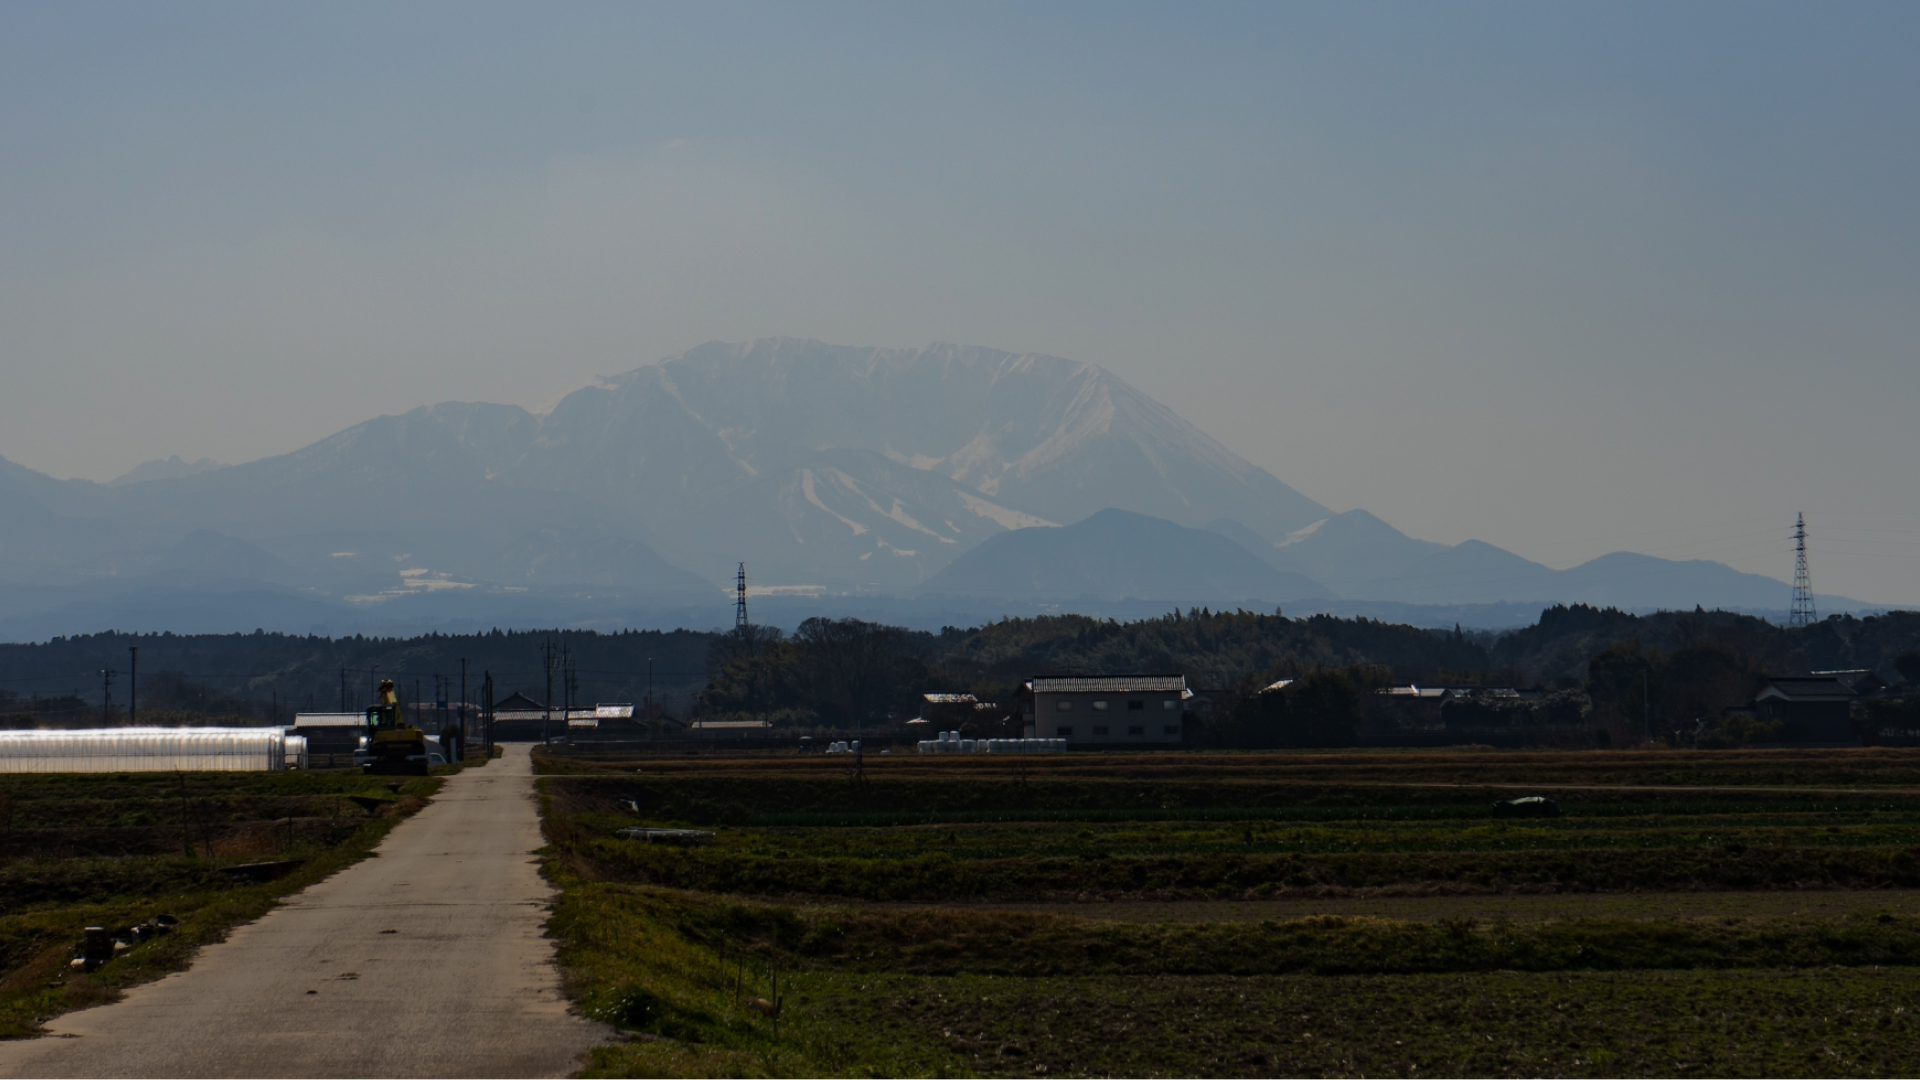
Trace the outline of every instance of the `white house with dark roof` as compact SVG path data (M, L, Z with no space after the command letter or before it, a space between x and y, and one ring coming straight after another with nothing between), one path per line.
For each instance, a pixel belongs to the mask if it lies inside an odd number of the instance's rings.
M1031 706L1032 737L1066 739L1070 745L1110 745L1171 746L1181 744L1183 704L1193 696L1183 675L1136 675L1100 677L1038 677L1025 684Z

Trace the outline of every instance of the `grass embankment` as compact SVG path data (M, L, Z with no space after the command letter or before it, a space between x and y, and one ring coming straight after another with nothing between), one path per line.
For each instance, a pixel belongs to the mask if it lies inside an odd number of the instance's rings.
M391 793L385 779L348 772L225 773L19 774L0 777L0 812L8 812L0 886L0 1039L36 1035L45 1019L114 999L126 988L186 967L199 946L220 940L231 927L260 917L285 897L364 857L394 825L422 807L456 766L436 769L437 776L409 779ZM175 932L136 946L89 974L67 966L86 926L97 925L118 931L164 912L181 920ZM278 863L275 880L256 882L221 870L246 863ZM356 795L384 800L372 815L348 799Z
M1910 893L1815 914L1738 915L1714 910L1710 898L1678 915L1633 919L1581 912L1565 894L1603 890L1870 888L1919 884L1920 792L1835 793L1839 774L1879 789L1920 762L1920 754L1820 755L1691 755L1703 772L1663 792L1631 793L1663 755L1350 755L1348 784L1323 759L1223 757L1217 781L1205 782L1205 758L1111 760L1022 767L884 762L863 786L818 763L637 762L543 779L553 874L564 890L553 927L587 1010L647 1038L598 1052L595 1074L902 1073L1215 1075L1501 1073L1588 1075L1909 1072L1920 1066L1920 1046L1899 1034L1920 997L1910 986L1920 940ZM1561 893L1560 914L1525 922L1448 915L1179 921L1139 916L1144 896L1185 912L1226 897ZM1468 756L1562 801L1563 818L1496 824L1488 787L1415 787L1387 777L1443 773ZM1132 897L1133 922L956 905L957 901ZM618 840L629 799L649 822L716 827L713 847L682 850ZM785 998L780 1033L733 988L742 969L754 973L744 996L767 996L777 967Z
M1750 918L1704 915L1681 919L1641 920L1578 917L1525 923L1457 916L1433 921L1322 915L1285 920L1201 923L1125 922L1038 913L935 907L900 910L858 906L802 907L723 899L707 894L640 888L614 894L632 918L654 921L688 943L753 950L768 965L779 955L789 967L914 974L995 976L1374 974L1661 969L1718 969L1920 965L1920 916L1888 910L1842 918Z

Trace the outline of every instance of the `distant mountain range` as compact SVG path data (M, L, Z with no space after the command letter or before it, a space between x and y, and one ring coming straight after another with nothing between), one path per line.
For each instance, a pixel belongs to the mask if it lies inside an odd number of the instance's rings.
M1430 605L1488 604L1551 601L1640 609L1704 606L1744 610L1785 609L1791 593L1786 583L1705 560L1671 561L1625 552L1610 553L1566 570L1555 570L1475 539L1451 546L1411 538L1364 510L1355 510L1329 516L1271 541L1229 518L1208 523L1206 529L1230 537L1280 571L1311 577L1339 598ZM1855 609L1865 606L1842 597L1822 596L1821 607Z
M1355 601L1456 605L1574 601L1641 607L1785 608L1787 585L1710 562L1678 563L1621 553L1558 572L1475 540L1451 547L1410 538L1365 511L1330 512L1094 364L950 344L912 350L855 348L784 338L739 345L711 343L568 394L545 415L506 405L449 402L370 420L295 452L237 465L171 460L146 464L108 484L59 480L0 459L0 636L119 628L163 630L169 603L216 620L221 597L249 597L234 618L255 619L279 598L292 618L350 625L374 613L486 618L488 611L562 622L603 620L634 605L716 607L742 560L756 583L803 595L1048 600L1129 599L1177 603Z
M1183 527L1166 520L1117 509L1106 509L1067 527L1019 529L991 537L960 556L926 582L919 593L930 598L980 597L1013 600L1034 598L1111 601L1137 599L1195 602L1270 601L1277 599L1334 599L1334 594L1304 574L1277 569L1234 540L1212 532Z

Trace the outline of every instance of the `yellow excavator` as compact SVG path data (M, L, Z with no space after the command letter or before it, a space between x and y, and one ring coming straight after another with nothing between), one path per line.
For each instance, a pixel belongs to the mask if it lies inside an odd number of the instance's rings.
M405 723L393 681L387 678L379 684L377 703L366 710L367 727L364 772L373 775L400 776L424 776L429 774L428 749L424 732Z

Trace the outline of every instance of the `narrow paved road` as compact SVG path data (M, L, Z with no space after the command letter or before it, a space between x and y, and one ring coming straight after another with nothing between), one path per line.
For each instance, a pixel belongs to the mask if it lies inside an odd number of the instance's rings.
M552 890L538 875L534 852L541 844L527 747L509 746L505 757L450 779L433 803L395 829L372 857L290 898L283 906L202 951L190 969L133 990L120 1002L67 1015L48 1024L52 1037L0 1044L0 1075L55 1077L295 1077L562 1076L579 1069L579 1056L610 1033L568 1013L543 925Z

